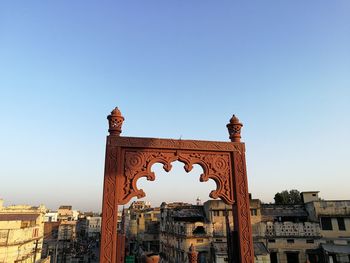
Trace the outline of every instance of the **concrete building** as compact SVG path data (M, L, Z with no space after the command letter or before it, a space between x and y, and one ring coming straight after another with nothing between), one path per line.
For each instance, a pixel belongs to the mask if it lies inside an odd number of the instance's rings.
M319 224L308 221L308 214L304 206L305 205L285 205L263 204L260 207L261 221L253 224L253 237L255 241L265 242L267 248L270 252L270 257L271 263L287 263L310 262L314 262L314 255L319 247L321 235L320 232Z
M301 192L303 204L297 205L285 205L261 204L257 211L261 218L260 222L253 223L253 236L254 240L265 241L267 247L270 252L271 263L297 263L301 262L320 263L346 263L350 262L350 200L319 200L318 191Z
M220 200L209 200L203 204L206 217L208 221L212 226L212 233L210 241L211 248L210 252L211 258L211 262L220 263L224 263L228 261L227 238L230 232L234 231L234 224L232 216L232 207L228 205L224 204L224 202ZM264 242L258 239L254 239L254 250L255 262L270 262L269 252L266 247ZM251 222L254 230L254 224L260 223L261 219L261 204L260 200L256 199L251 199L250 202ZM231 227L228 231L227 226Z
M77 210L73 210L71 205L63 205L61 206L60 206L57 212L58 213L57 217L58 221L77 221L79 216L79 212Z
M73 241L76 239L76 221L61 221L58 228L58 240L61 241L68 241L72 242Z
M139 210L139 211L149 208L151 208L151 204L149 202L141 201L135 201L130 205L129 209L135 211Z
M75 219L74 212L76 210L72 210L70 206L61 206L58 212L49 212L45 214L44 231L44 241L43 246L42 257L51 256L52 260L54 261L63 259L68 260L74 260L71 254L73 245L77 238L77 229L78 221L74 220ZM57 222L55 220L57 214Z
M128 238L129 250L132 251L136 249L140 249L145 252L152 253L159 253L159 240L160 226L159 228L160 220L160 208L151 208L149 203L143 203L139 201L135 206L135 202L129 207L128 211L124 211L124 225L127 231L126 232Z
M87 217L87 231L88 237L100 238L101 229L101 225L102 219L100 216L93 216L91 217Z
M333 263L334 262L341 263L350 262L350 200L320 200L317 190L312 192L302 192L301 195L309 215L310 221L320 225L320 232L322 237L320 247L320 257L324 257L325 262Z
M6 207L3 206L3 200L0 200L0 262L40 262L44 230L43 218L46 210L44 206L35 207L23 205L10 206Z
M44 222L57 222L58 220L58 212L56 211L48 211L50 212L46 212L44 216Z
M225 213L227 212L231 220L229 223L231 230L233 229L232 214L231 207L225 205L221 200L210 200L201 205L194 205L180 202L170 203L169 204L163 203L160 208L148 208L141 202L136 205L132 205L125 214L129 217L128 221L127 236L130 244L129 251L136 251L135 255L155 252L160 253L164 262L187 262L188 258L188 249L192 244L198 253L199 262L209 262L222 263L227 262L228 258L227 253L226 224ZM269 262L269 254L264 244L260 242L254 243L255 249L256 262ZM251 200L252 222L257 222L261 218L260 211L256 208L261 204L256 200Z
M263 204L257 199L250 199L251 221L253 232L255 262L290 263L350 263L350 200L320 200L317 191L301 192L303 203L296 205ZM230 232L226 229L234 230L234 223L232 217L231 207L226 205L220 200L210 200L201 205L195 205L180 203L161 204L160 213L160 253L164 262L168 263L187 262L187 251L192 244L198 253L198 262L204 262L223 263L228 261L227 237ZM131 234L138 237L141 244L147 238L144 234L147 215L147 210L136 210L131 214L129 228ZM225 215L229 218L228 222Z
M161 208L160 235L160 252L164 260L169 263L188 262L188 250L191 245L195 246L196 250L198 253L198 258L199 262L209 262L210 258L210 242L213 231L212 226L206 219L205 212L203 206L189 205L191 204L175 203L170 204L162 203Z

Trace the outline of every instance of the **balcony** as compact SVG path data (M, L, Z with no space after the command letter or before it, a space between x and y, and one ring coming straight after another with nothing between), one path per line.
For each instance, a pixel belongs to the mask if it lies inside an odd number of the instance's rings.
M319 224L315 223L307 222L303 223L281 222L267 222L266 225L266 229L265 233L266 237L320 237L320 231Z

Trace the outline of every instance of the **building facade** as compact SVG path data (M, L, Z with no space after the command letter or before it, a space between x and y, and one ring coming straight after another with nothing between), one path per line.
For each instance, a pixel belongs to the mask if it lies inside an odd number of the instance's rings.
M43 206L36 207L20 205L4 207L1 199L0 202L0 262L6 263L9 262L39 262L41 258L41 254L43 242L44 227L43 220L46 208Z
M319 258L324 257L324 261L328 263L345 263L350 262L350 200L321 200L318 196L318 191L311 192L304 192L301 194L305 204L306 209L308 212L310 220L316 224L319 224L321 236Z
M99 216L93 216L91 217L87 217L87 233L88 237L99 238L101 231L101 226L102 218Z

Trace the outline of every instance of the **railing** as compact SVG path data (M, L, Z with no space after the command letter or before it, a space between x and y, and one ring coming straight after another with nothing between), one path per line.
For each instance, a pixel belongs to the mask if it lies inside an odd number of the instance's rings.
M265 235L268 237L316 237L320 236L320 229L319 225L320 224L308 222L302 223L282 222L284 223L278 222L267 222L266 224L266 228Z

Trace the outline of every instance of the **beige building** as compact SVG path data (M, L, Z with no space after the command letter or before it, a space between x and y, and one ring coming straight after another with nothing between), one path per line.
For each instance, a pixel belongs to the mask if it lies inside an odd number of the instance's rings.
M58 214L57 217L59 221L62 220L72 220L73 216L73 213L72 206L68 205L61 205L58 210L58 212L57 210Z
M213 231L212 226L206 219L203 206L198 206L180 203L174 203L170 204L162 203L161 208L160 237L160 251L165 262L169 263L188 262L188 250L192 243L194 245L198 254L199 262L209 262L210 258L210 242Z
M43 220L45 212L45 207L43 206L36 207L20 205L4 207L2 199L0 202L0 262L4 263L15 262L40 262L43 241L44 225Z
M165 261L170 263L187 262L188 258L188 249L192 244L198 253L198 262L203 263L224 263L228 262L227 242L227 237L228 233L232 232L234 227L232 213L232 207L225 204L220 200L210 200L201 205L175 204L163 204L161 207L161 236L160 240L161 244L161 254L164 255ZM263 242L254 242L255 262L270 262L269 253ZM260 200L251 200L251 222L258 222L261 217L259 208L260 204ZM227 229L227 224L230 228L230 230Z
M255 263L350 263L350 200L320 200L316 191L300 193L304 203L296 205L263 204L257 199L250 199L251 222L253 234ZM160 253L164 263L188 262L187 254L189 247L193 244L199 253L199 262L224 263L228 261L227 246L227 224L232 231L234 227L232 216L231 207L226 205L221 200L210 200L201 205L195 205L180 203L162 204L160 216ZM134 213L130 221L130 231L139 237L141 243L145 236L141 234L146 230L146 210L141 213ZM225 214L229 220L227 222Z
M320 225L320 230L322 238L320 246L321 250L321 254L325 257L325 262L334 263L346 263L350 262L350 200L321 200L318 196L318 191L314 191L312 192L302 192L301 194L305 204L306 209L309 215L310 221L314 222Z
M160 213L160 208L151 208L149 203L141 201L133 202L127 211L124 211L126 216L128 217L126 224L130 250L134 250L136 247L140 247L143 251L151 253L152 252L156 253L159 252L159 235Z
M319 200L318 191L301 192L303 204L297 205L286 205L260 204L260 211L261 221L253 224L253 236L255 240L265 241L267 247L270 252L271 263L302 263L306 262L311 263L350 263L350 200Z
M321 237L319 225L318 223L310 222L307 212L304 205L286 205L262 204L260 207L261 221L253 225L253 237L255 241L265 242L266 246L270 253L270 257L271 263L293 263L316 262L315 255L319 246Z

